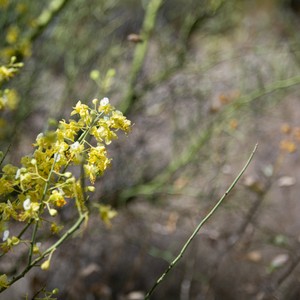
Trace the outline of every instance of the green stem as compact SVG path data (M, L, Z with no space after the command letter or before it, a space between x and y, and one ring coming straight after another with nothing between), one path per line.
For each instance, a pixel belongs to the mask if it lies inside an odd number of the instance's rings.
M49 4L47 8L43 10L36 20L37 25L29 34L28 39L32 42L36 40L44 31L48 26L65 6L69 1L70 0L52 0Z
M163 281L165 277L170 271L178 262L183 256L188 247L199 231L205 223L206 223L219 207L228 194L229 194L245 171L250 163L255 153L257 148L257 144L256 144L251 154L246 163L240 172L230 186L219 200L211 210L205 217L198 225L192 234L188 239L184 245L176 258L170 263L168 267L163 274L159 277L155 283L146 295L144 299L146 300L151 298L150 297L159 284Z
M67 231L65 233L59 240L46 250L37 258L25 267L25 268L20 274L15 277L12 278L7 287L0 287L0 293L7 289L9 287L14 283L25 276L28 272L42 260L49 254L56 249L67 239L77 230L78 230L81 225L86 218L88 214L81 214L78 219L71 228Z
M54 157L54 160L46 182L44 187L43 194L41 201L41 204L39 210L39 215L42 213L43 209L43 203L47 194L48 189L50 184L51 177L54 170L54 167L56 163L56 157ZM30 247L28 259L28 265L30 265L32 260L33 253L33 249L35 244L37 231L38 229L39 224L39 220L36 220L33 231L32 236L31 242L30 243Z
M33 222L35 220L31 219L21 231L17 237L19 238L17 239L21 239L21 238L23 235L27 230Z
M164 1L162 0L150 0L149 4L148 4L142 27L142 31L141 34L143 41L136 46L133 59L132 66L129 77L129 82L125 96L124 100L121 104L121 111L126 114L134 102L135 98L135 86L147 52L148 48L148 44L149 40L154 28L157 14L159 9Z
M190 163L195 159L197 152L205 145L212 135L214 128L218 122L230 116L236 112L238 108L246 106L262 97L283 89L289 88L300 84L300 76L297 76L274 82L262 89L256 90L246 95L242 96L234 102L226 107L215 116L215 118L211 117L200 135L198 134L181 154L177 156L175 160L171 161L165 169L150 181L146 183L137 185L124 190L120 193L119 200L121 204L125 203L130 198L139 195L151 195L154 193L158 193L162 191L170 178L178 169Z
M36 236L38 228L38 223L39 223L37 220L33 230L31 242L30 240L30 247L28 259L28 265L30 265L32 260L33 253L34 243L35 245Z

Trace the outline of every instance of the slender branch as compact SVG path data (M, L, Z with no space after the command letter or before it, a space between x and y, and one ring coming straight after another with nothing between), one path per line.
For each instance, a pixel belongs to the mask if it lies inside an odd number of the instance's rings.
M5 152L5 154L4 152L2 158L1 156L0 166L1 166L8 153L9 152L12 145L12 143L10 143L7 148Z
M46 250L37 258L28 265L25 268L20 274L15 277L13 277L6 287L0 287L0 293L7 289L9 287L14 283L25 276L29 271L41 261L49 254L57 248L66 240L77 230L79 229L81 225L87 217L87 213L80 215L78 219L70 229L66 231L62 237L55 243Z
M170 271L178 262L183 256L188 247L192 241L198 233L202 227L211 217L219 207L227 196L229 194L245 171L250 163L255 153L257 148L257 144L256 144L253 150L246 163L240 172L230 186L219 200L211 210L205 217L198 225L192 234L182 248L178 255L170 264L163 274L159 277L155 283L146 295L144 300L150 299L150 297L159 284L163 281L165 277Z
M31 225L33 223L34 219L31 219L21 231L18 235L18 237L17 235L18 239L22 239L21 238L23 235Z
M32 237L30 242L30 246L28 258L28 265L30 265L32 260L33 253L33 249L35 244L36 236L38 228L39 223L40 222L36 221L32 234Z
M37 22L37 26L29 33L29 40L32 42L38 38L44 31L48 26L65 6L69 1L70 0L52 0L49 4L47 8L42 11L42 12L39 16L36 21Z
M126 114L134 102L135 98L135 86L141 69L143 65L144 61L148 48L148 42L153 31L155 24L157 13L163 2L163 0L150 0L150 1L147 7L142 28L142 34L143 42L138 44L135 49L134 56L130 73L129 78L129 82L125 96L124 100L121 104L121 110Z
M67 239L75 232L86 219L88 214L86 213L82 214L81 214L78 219L71 228L67 231L65 233L59 240L45 251L44 252L43 254L34 261L31 263L36 265L39 262L50 253L55 249L57 248Z
M154 193L161 192L167 182L174 173L180 168L186 165L194 160L196 156L195 154L205 145L212 135L212 133L218 121L222 120L236 112L237 108L243 107L264 96L275 92L284 89L300 84L300 76L295 76L290 78L274 82L262 89L259 89L241 97L227 106L215 116L215 118L211 117L202 132L196 136L181 154L169 163L165 170L155 177L150 181L146 183L137 184L134 186L123 190L120 194L119 199L120 203L125 203L130 198L139 195L151 195Z
M43 204L49 188L51 177L53 173L55 164L56 164L57 157L55 156L52 164L51 169L48 175L48 177L44 187L43 194L41 201L41 204L39 210L39 215L42 213L43 209ZM33 249L35 244L36 236L39 224L39 220L38 219L35 223L30 244L30 248L28 258L28 267L31 263L33 254Z

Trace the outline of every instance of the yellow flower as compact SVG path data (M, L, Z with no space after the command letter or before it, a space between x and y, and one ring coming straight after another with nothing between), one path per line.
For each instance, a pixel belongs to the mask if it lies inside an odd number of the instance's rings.
M59 127L57 131L58 139L65 139L69 140L73 142L78 132L81 128L81 124L73 120L70 121L70 123L66 123L65 119L64 121L63 119L60 123Z
M31 202L30 207L29 209L24 211L19 214L18 219L18 220L22 222L23 221L31 219L36 219L36 221L39 217L39 212L40 204L36 202Z
M100 216L103 221L107 226L111 226L111 219L115 217L117 214L117 212L108 205L99 205L99 212Z
M7 237L7 238L1 246L3 251L6 252L7 252L14 246L18 245L20 241L17 237L13 236L11 238Z
M117 137L116 133L111 130L110 131L109 124L103 119L98 122L97 127L95 125L91 130L91 134L96 138L97 142L101 143L104 140L107 145L109 145L113 139L116 139Z
M95 165L87 164L85 164L84 167L84 169L86 177L89 177L91 183L94 183L98 174L98 170Z
M49 198L49 202L54 203L57 207L61 207L65 205L66 203L66 202L61 192L57 190L54 190Z
M52 234L57 234L62 230L63 226L59 226L55 223L52 223L51 226L50 231L51 229Z
M78 101L75 107L73 107L73 111L71 112L71 116L76 115L74 114L79 114L80 118L86 123L84 124L90 124L92 120L92 116L91 118L89 111L89 107L86 105L81 103L81 101Z
M98 147L93 147L90 151L88 155L87 164L89 165L93 165L96 167L98 175L101 175L108 166L109 165L111 160L108 159L106 155L107 155L105 147L101 145L96 146Z
M3 220L6 221L10 219L11 217L15 219L17 218L17 213L12 204L8 199L7 203L0 203L0 213L2 217ZM1 183L0 181L0 185L1 187Z
M1 90L0 93L0 110L6 109L7 108L11 110L13 110L16 108L19 101L19 97L16 91L11 89L6 89L2 92Z
M113 111L111 116L110 119L111 127L116 129L120 129L124 131L124 132L128 132L130 131L131 121L128 120L120 111L116 110L117 111Z

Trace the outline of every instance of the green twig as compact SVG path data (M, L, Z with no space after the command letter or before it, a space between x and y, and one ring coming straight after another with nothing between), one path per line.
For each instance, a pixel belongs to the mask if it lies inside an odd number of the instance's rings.
M52 0L49 4L47 8L42 11L42 12L36 20L37 25L29 34L29 35L28 39L32 42L38 38L44 31L53 20L69 1L70 0Z
M20 274L10 280L7 286L4 286L0 287L0 293L7 289L9 287L14 283L25 276L28 272L40 262L48 255L56 249L66 240L77 230L78 230L81 225L87 217L87 213L80 215L78 219L71 228L67 231L65 233L59 240L46 250L37 258L34 260L28 265L25 268Z
M47 180L44 187L43 194L41 201L41 204L39 210L39 215L42 213L44 205L43 205L49 188L51 177L53 173L56 162L57 157L55 155L51 168L50 172L49 172ZM35 244L36 236L39 224L39 220L38 219L35 223L32 235L32 238L30 243L30 247L28 259L28 265L30 265L32 260L33 253L33 249Z
M165 277L170 271L178 262L183 256L188 247L199 231L205 223L206 223L219 207L228 194L229 194L245 171L250 163L255 153L257 148L257 144L256 144L251 154L246 163L240 172L230 186L219 200L211 210L205 217L198 225L192 234L182 248L177 257L173 260L165 271L157 280L145 297L145 300L150 299L150 297L159 284L163 281Z
M206 125L201 134L194 138L184 151L175 160L171 161L164 171L148 182L131 187L122 191L119 197L120 204L126 203L129 198L139 195L153 195L153 193L161 193L170 177L180 168L183 167L194 160L198 151L205 145L212 135L212 133L218 121L224 119L224 116L229 116L239 108L245 106L262 97L283 89L285 89L300 84L300 76L296 76L290 78L274 82L262 89L256 90L246 95L242 96L231 104L230 104L217 114L216 118L211 118Z
M148 44L149 40L154 28L157 14L159 9L163 2L163 0L150 0L150 1L147 7L142 28L141 36L143 40L142 43L138 43L136 46L133 59L132 66L129 77L129 81L127 89L124 100L121 104L121 110L126 114L134 102L135 98L135 91L134 91L138 76L143 65L144 60L148 49Z

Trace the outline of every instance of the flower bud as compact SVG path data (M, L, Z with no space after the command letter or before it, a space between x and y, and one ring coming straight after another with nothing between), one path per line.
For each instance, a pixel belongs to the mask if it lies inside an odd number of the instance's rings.
M95 191L95 187L93 186L88 186L87 189L89 192L94 192Z
M41 269L44 270L48 270L50 266L50 262L51 261L47 260L44 262L43 263L41 266Z
M5 230L3 234L3 238L2 239L4 243L8 238L9 236L9 230Z
M56 216L57 214L57 210L55 209L49 209L49 214L52 216Z

